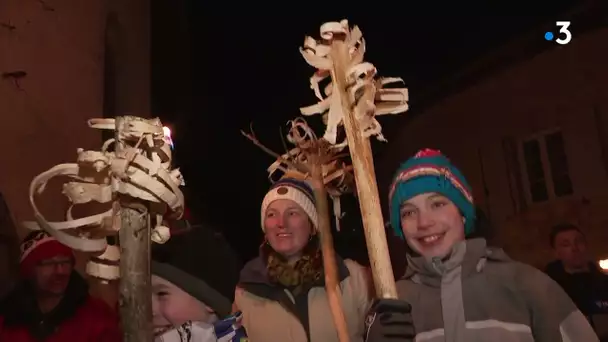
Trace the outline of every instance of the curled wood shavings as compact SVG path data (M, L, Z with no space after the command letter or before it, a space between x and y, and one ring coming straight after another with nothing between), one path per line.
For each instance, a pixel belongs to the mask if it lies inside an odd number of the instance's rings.
M242 132L249 140L276 159L268 168L269 178L272 183L283 177L289 177L307 181L311 179L312 161L311 155L314 154L321 164L324 186L333 203L333 211L336 221L336 226L339 231L339 219L343 217L339 198L344 194L354 192L354 178L352 174L352 166L342 160L349 154L341 153L341 149L331 145L324 139L319 139L303 118L298 118L288 122L290 129L286 140L296 146L281 155L273 151L259 142L253 133L249 134Z
M98 279L105 283L110 281L119 279L120 277L119 265L120 261L120 251L118 246L112 245L108 245L105 250L101 255L92 257L87 264L85 270L87 274Z
M370 63L364 62L365 44L362 34L358 27L349 28L348 21L344 20L340 22L329 22L321 26L321 40L316 40L311 37L306 37L304 44L300 51L307 63L317 69L310 79L310 84L316 96L320 101L316 104L300 109L302 114L306 116L321 114L326 127L324 137L330 144L345 147L348 143L344 141L337 144L338 127L343 124L343 116L345 111L353 110L364 137L376 136L379 141L387 141L382 134L381 126L375 117L379 115L403 113L408 110L409 97L407 88L385 88L388 84L403 83L402 79L393 77L385 78L377 78L377 69ZM336 83L332 78L333 62L331 58L332 43L333 39L343 39L349 48L350 58L346 71L348 87L347 91L351 99L350 103L355 103L354 108L343 108L339 93L332 90ZM327 78L331 80L322 93L319 84Z
M115 119L92 119L88 121L88 127L96 129L118 130L116 136L123 147L119 153L108 150L115 143L115 139L108 139L102 146L100 151L78 149L76 163L59 164L36 176L30 184L29 197L36 221L24 222L25 227L32 230L43 229L62 243L76 250L91 252L116 253L107 249L106 237L117 235L120 228L120 206L116 195L124 195L150 203L150 211L153 227L151 239L156 242L163 243L168 240L167 229L162 224L164 215L171 214L180 218L184 209L184 197L179 187L185 183L179 169L171 169L172 153L160 120L125 116L120 127L116 127ZM72 180L63 185L63 193L72 203L66 215L66 221L58 222L48 222L38 208L35 201L35 195L43 192L48 181L56 176L66 176ZM91 202L111 204L112 208L104 212L81 218L72 218L72 208L76 205ZM113 280L118 273L117 265L94 266L90 268L96 277ZM143 214L146 214L146 206L141 205Z

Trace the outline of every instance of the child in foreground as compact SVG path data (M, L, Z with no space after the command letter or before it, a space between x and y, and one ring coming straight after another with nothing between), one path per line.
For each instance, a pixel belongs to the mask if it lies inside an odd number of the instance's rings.
M156 342L218 342L247 341L244 329L240 324L241 313L232 313L235 287L238 281L240 266L238 259L225 240L215 235L213 231L204 226L186 233L172 237L164 245L153 245L151 266L152 278L152 295L154 334Z

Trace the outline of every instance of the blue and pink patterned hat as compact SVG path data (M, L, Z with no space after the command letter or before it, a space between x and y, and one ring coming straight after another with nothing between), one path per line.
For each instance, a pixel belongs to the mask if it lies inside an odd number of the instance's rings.
M470 234L474 229L476 212L471 188L461 172L439 151L425 148L401 165L394 178L389 191L389 199L391 224L397 236L403 237L400 219L400 208L403 202L415 196L425 193L434 192L444 195L456 205L465 219L465 235Z

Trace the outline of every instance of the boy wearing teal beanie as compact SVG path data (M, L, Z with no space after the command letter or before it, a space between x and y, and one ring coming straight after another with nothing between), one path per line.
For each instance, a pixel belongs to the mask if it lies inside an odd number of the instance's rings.
M590 325L561 287L542 272L528 265L511 260L501 249L488 247L484 238L467 238L475 228L475 209L471 188L462 174L449 160L438 151L426 149L419 152L400 167L395 176L389 191L390 219L397 235L403 237L414 253L408 253L406 274L396 284L399 299L388 302L376 315L395 316L411 307L411 320L416 341L440 342L497 342L520 341L543 342L568 341L599 341ZM397 341L389 338L396 326L384 320L371 320L371 329L376 335L385 337L373 341Z
M470 186L460 171L444 156L440 152L428 149L419 152L399 168L389 191L391 224L397 236L403 237L405 232L408 243L418 254L444 257L456 242L463 240L466 235L472 233L475 225L475 207ZM420 220L421 216L428 217L427 213L433 213L439 216L432 220Z

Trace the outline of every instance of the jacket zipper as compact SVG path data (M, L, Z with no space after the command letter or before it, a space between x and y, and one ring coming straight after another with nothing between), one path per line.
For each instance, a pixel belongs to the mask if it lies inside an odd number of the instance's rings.
M306 329L301 322L299 317L296 314L296 313L289 308L285 307L286 311L294 317L297 323L301 326L304 331L304 335L305 335L307 341L310 341L308 335L306 331ZM295 307L296 303L295 298L291 292L287 289L283 289L284 292L289 300L293 305L295 311Z

